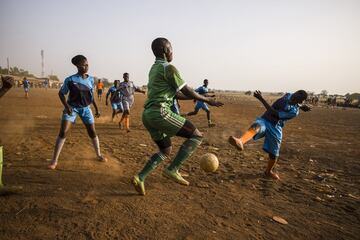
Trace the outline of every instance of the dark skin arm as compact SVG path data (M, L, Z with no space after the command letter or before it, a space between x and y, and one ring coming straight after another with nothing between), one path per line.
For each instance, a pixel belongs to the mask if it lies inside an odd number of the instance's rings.
M312 106L310 105L304 104L300 106L300 109L305 112L311 111L312 110Z
M61 101L61 102L65 108L66 113L70 115L72 112L72 107L67 103L65 95L64 95L60 90L58 94Z
M106 105L108 105L108 98L110 94L110 90L106 95Z
M13 78L11 77L1 77L3 84L2 88L0 90L0 98L14 86Z
M139 88L135 88L135 92L139 92L144 94L147 93Z
M93 104L95 111L95 117L98 118L100 117L100 114L98 110L97 104L96 103L94 99L92 103Z
M221 102L217 101L216 100L212 98L208 98L197 93L190 87L187 85L186 85L180 90L181 92L181 93L189 99L192 99L205 102L209 104L210 106L214 106L219 107L225 105Z
M262 96L261 92L258 90L256 90L253 95L254 95L254 97L258 99L271 114L272 115L278 117L278 111L277 111L268 104L267 102Z

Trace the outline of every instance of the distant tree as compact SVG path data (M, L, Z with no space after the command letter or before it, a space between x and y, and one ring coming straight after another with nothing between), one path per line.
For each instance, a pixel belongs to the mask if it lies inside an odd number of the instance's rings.
M253 93L251 91L247 91L246 90L245 95L251 95Z
M60 80L57 75L50 75L47 77L51 80L58 81L60 81Z
M326 96L328 95L328 91L326 90L322 90L321 93L321 95Z

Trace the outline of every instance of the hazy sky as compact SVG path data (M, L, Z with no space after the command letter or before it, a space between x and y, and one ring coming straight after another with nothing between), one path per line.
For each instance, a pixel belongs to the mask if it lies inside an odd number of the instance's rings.
M90 66L90 74L112 80L121 79L123 71L129 72L132 80L139 85L146 84L148 72L154 60L150 47L153 39L160 36L168 38L172 43L174 51L174 64L189 85L195 87L201 84L204 77L209 79L211 88L240 90L293 91L301 88L318 92L323 89L333 93L360 92L360 0L254 0L250 1L232 0L205 1L197 0L166 1L138 0L129 1L109 0L0 0L0 66L6 67L6 57L10 57L10 64L26 69L40 76L41 70L40 50L45 49L45 72L57 74L61 79L76 72L69 59L76 54L83 54L88 58Z

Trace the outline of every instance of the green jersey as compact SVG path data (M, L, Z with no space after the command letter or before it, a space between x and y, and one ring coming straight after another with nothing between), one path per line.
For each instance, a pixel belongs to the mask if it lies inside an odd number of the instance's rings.
M147 99L145 103L145 109L153 106L164 107L168 107L170 108L173 103L173 100L177 92L183 88L186 85L185 81L181 78L179 73L175 67L163 59L157 58L154 64L153 64L149 73L149 78L147 95Z

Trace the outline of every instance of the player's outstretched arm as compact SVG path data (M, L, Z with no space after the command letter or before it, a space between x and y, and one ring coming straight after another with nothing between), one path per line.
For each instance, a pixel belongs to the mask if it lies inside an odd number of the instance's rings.
M202 101L208 103L209 105L218 107L223 106L223 103L215 100L211 98L208 98L197 93L190 87L187 85L186 85L181 89L181 93L185 95L185 96L195 100Z
M13 78L8 76L6 77L1 76L3 86L2 87L0 90L0 98L14 86L14 83Z
M311 111L312 110L312 106L307 104L304 104L300 106L300 109L305 112Z
M268 103L262 96L261 92L258 90L256 90L253 95L254 95L254 97L258 99L264 106L269 112L270 110L271 115L273 115L278 117L278 111L277 111L273 108Z

